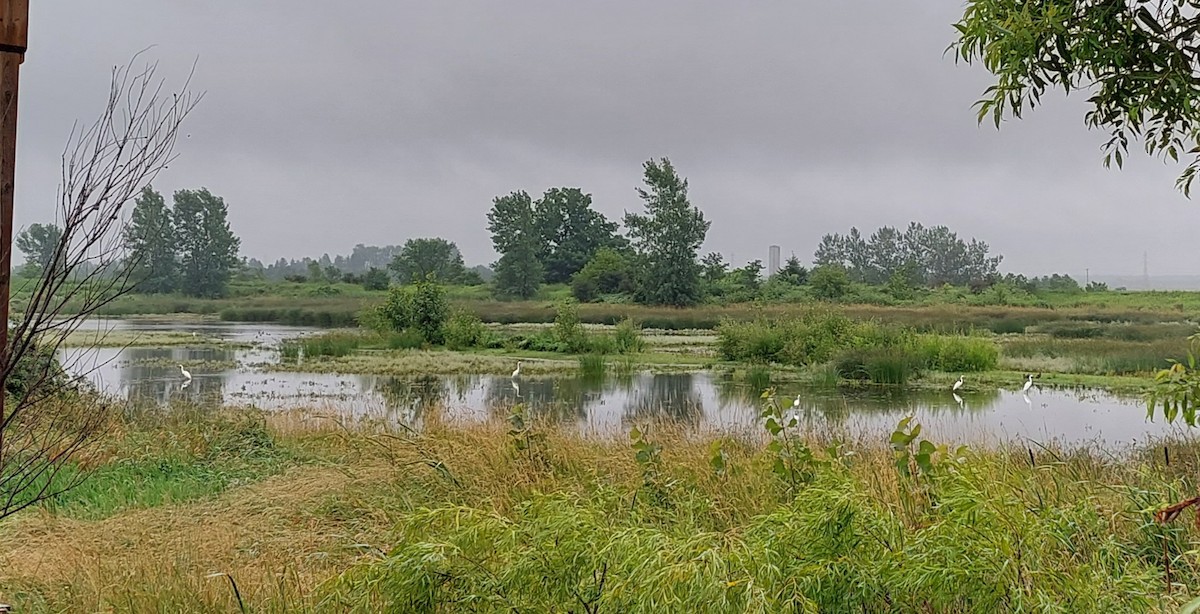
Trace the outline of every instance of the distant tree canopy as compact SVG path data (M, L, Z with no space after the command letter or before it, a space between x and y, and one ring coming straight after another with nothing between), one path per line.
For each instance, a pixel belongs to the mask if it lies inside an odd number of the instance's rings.
M637 255L637 283L636 298L642 303L682 306L698 303L702 298L701 267L696 256L711 224L697 207L692 206L688 198L688 181L678 175L668 158L659 161L651 160L644 163L644 188L638 188L637 192L643 203L645 213L626 213L624 222Z
M198 190L178 190L174 195L175 206L173 213L180 255L181 289L187 295L202 297L217 297L224 296L233 271L239 264L238 254L240 239L232 232L227 217L227 206L223 199L210 193L207 189L202 188Z
M45 270L52 260L63 233L62 229L54 224L44 224L36 223L31 225L16 236L15 241L16 246L25 256L27 265L34 268L40 272Z
M161 195L150 186L146 186L136 199L128 225L124 229L124 243L130 262L132 277L138 291L148 293L168 293L177 290L179 282L179 269L176 232L171 213Z
M882 227L865 240L855 227L846 235L830 234L823 237L814 255L814 265L837 265L844 268L852 280L873 284L887 284L897 273L909 278L911 283L932 286L947 284L961 285L995 279L1002 256L989 256L988 244L972 239L968 244L945 226L927 228L913 221L903 233L892 227Z
M539 239L537 255L545 274L545 283L566 283L589 262L599 249L625 246L625 241L617 235L617 224L608 220L604 215L592 208L592 195L583 193L579 188L560 187L548 189L533 206L534 223Z
M492 208L487 215L494 249L501 255L495 266L494 290L498 296L527 299L536 295L544 276L544 270L538 258L541 240L535 220L533 202L529 195L522 190L494 199Z
M137 197L129 223L124 227L122 238L133 281L139 291L149 293L165 293L180 291L187 295L208 298L224 296L233 273L244 265L238 257L240 240L232 231L227 218L229 210L223 199L210 193L207 189L176 191L173 196L173 208L168 210L161 194L147 185Z
M444 283L458 283L464 280L466 269L459 249L454 243L442 238L417 238L406 241L403 247L388 266L400 283L404 284L427 279L429 275Z
M1011 0L967 0L962 19L954 25L960 35L953 47L958 58L968 63L979 62L997 78L977 104L980 122L990 117L998 128L1006 114L1019 118L1025 110L1035 108L1049 88L1086 92L1089 109L1084 117L1086 126L1110 133L1104 145L1104 163L1122 165L1130 140L1141 140L1146 153L1176 160L1181 156L1192 156L1176 184L1187 194L1200 164L1200 32L1200 4L1192 0L1139 0L1135 2L1088 0L1041 0L1021 3Z

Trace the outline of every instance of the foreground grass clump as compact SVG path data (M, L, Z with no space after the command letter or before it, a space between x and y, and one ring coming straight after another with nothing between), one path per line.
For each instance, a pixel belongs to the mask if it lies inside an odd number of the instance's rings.
M1156 442L1148 451L1117 460L1102 452L1012 449L970 450L924 440L916 424L902 423L892 435L801 437L779 407L768 402L763 432L705 435L669 424L644 425L628 437L593 439L528 420L517 407L510 419L451 426L429 414L421 434L379 422L352 424L298 414L243 414L246 424L224 412L188 417L185 431L221 433L217 447L235 457L260 458L264 449L288 449L277 472L230 484L209 496L152 500L97 516L26 513L0 525L0 601L13 602L23 611L273 611L432 612L591 611L650 612L903 611L946 612L1056 610L1108 612L1175 611L1200 589L1192 554L1200 535L1189 519L1157 524L1152 512L1194 493L1200 450L1195 441ZM128 441L163 441L182 426L167 421L158 434L119 433L108 455L94 458L96 477L154 448ZM187 435L181 448L193 449L206 439ZM1161 443L1171 446L1172 464L1163 465Z
M204 415L195 407L177 406L172 412L138 411L120 418L117 436L105 442L96 455L85 463L72 465L55 478L62 483L72 483L82 471L87 477L77 486L49 500L45 507L57 513L76 518L100 519L124 510L188 501L216 494L232 486L277 473L289 460L289 453L279 446L267 430L262 416L254 412L221 412L215 415ZM106 461L90 467L105 457Z

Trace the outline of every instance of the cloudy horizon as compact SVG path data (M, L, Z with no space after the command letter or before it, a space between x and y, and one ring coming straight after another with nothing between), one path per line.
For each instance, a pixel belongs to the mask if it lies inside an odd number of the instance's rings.
M641 164L649 158L668 157L689 181L691 199L713 223L702 251L719 251L736 264L766 258L769 244L808 263L822 235L856 228L868 235L878 226L946 225L964 238L976 237L1004 256L1003 272L1141 275L1144 252L1152 275L1192 274L1191 231L1200 221L1200 204L1186 199L1173 186L1181 167L1135 153L1121 171L1102 168L1100 148L1107 135L1084 128L1085 96L1051 94L1045 106L997 129L976 123L972 106L990 81L983 69L955 63L946 51L961 2L743 3L672 0L652 3L481 2L434 3L361 1L329 11L327 3L164 3L147 0L81 4L52 1L31 3L30 49L22 69L16 196L16 227L52 220L61 151L74 121L90 122L102 108L111 69L142 49L171 85L179 85L196 62L193 85L206 96L184 126L178 160L154 184L165 196L177 189L206 187L226 200L243 255L264 261L349 253L355 244L400 244L412 237L439 236L456 242L469 265L494 261L485 218L493 197L522 189L536 196L551 186L576 186L593 194L595 207L613 220L640 207Z

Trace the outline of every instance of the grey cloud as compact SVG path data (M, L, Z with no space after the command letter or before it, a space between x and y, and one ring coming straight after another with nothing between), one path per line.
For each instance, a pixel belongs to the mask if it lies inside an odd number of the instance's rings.
M577 185L595 194L598 208L613 217L635 207L642 160L668 155L691 180L693 199L714 222L706 247L743 260L764 257L771 242L808 260L821 234L917 220L988 240L1012 270L1137 272L1143 249L1150 249L1156 272L1189 272L1186 229L1200 214L1170 187L1177 169L1140 157L1123 173L1101 169L1098 147L1105 135L1084 130L1082 96L1060 99L1001 130L976 125L971 107L988 81L987 74L943 56L962 4L943 0L816 3L686 1L638 2L385 2L321 3L273 0L250 3L171 3L137 0L116 3L36 3L23 83L18 195L22 224L47 218L57 176L57 157L71 120L92 117L100 106L110 67L149 45L165 76L182 77L198 56L195 84L208 95L187 127L179 161L157 184L163 190L204 185L226 198L246 255L264 258L347 251L355 243L398 243L411 236L441 235L457 241L469 262L493 260L483 218L492 197L518 188L536 192L553 185Z

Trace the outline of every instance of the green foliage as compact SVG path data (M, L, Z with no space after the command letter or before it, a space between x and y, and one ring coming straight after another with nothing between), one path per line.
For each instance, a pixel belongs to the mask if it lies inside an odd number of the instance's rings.
M976 104L980 123L990 117L998 129L1004 116L1021 117L1024 110L1035 108L1048 89L1061 87L1066 94L1074 90L1085 91L1091 108L1084 116L1086 126L1109 131L1110 137L1104 144L1104 163L1122 166L1131 139L1142 139L1145 152L1176 161L1182 156L1199 152L1200 92L1193 84L1200 53L1190 40L1200 23L1192 3L1167 0L1145 0L1134 3L1081 3L1074 0L1046 0L1033 6L1009 0L968 0L961 20L955 25L960 37L952 46L957 58L969 63L979 62L997 78ZM1187 194L1200 162L1193 156L1176 184Z
M388 266L401 284L427 279L431 275L436 279L444 283L456 283L464 279L466 271L461 253L454 243L441 238L414 238L406 241L400 253L396 255Z
M1195 426L1197 411L1200 406L1200 371L1197 367L1200 358L1200 333L1188 337L1189 345L1185 360L1170 360L1170 366L1157 372L1155 376L1155 387L1147 397L1148 407L1148 418L1154 419L1157 408L1161 408L1163 416L1169 424L1181 418L1187 426Z
M705 220L700 210L689 203L687 180L680 177L668 159L664 158L660 161L649 160L644 165L644 181L647 188L638 188L645 210L644 214L626 213L624 222L639 259L637 271L637 299L642 303L681 306L696 304L701 300L700 266L697 260L697 251L703 242L711 223Z
M589 262L571 278L571 290L574 297L580 301L589 302L604 294L627 293L634 291L631 263L626 255L611 248L600 248Z
M725 320L718 328L718 350L724 360L773 362L796 365L809 365L828 361L841 351L850 348L889 347L905 345L911 341L912 333L904 329L885 326L873 321L857 322L839 312L813 309L789 318L761 318L748 322Z
M494 248L501 256L495 267L494 289L499 297L527 299L536 295L544 277L544 271L538 259L540 240L535 223L532 201L527 193L520 191L494 199L494 205L487 215Z
M216 416L199 416L193 409L174 408L180 415L168 417L156 416L155 421L171 423L171 436L163 436L161 425L140 424L140 418L125 426L125 448L137 448L138 454L121 462L105 464L94 470L77 486L45 502L45 507L58 514L74 518L99 520L127 510L181 503L216 494L236 484L242 484L278 473L288 456L269 433L261 416L249 413L222 413ZM82 468L72 465L55 478L63 483L74 482Z
M839 265L821 265L814 268L809 277L809 282L816 297L833 301L845 295L850 286L850 280L845 268Z
M568 282L592 260L600 249L617 247L622 243L616 233L617 224L606 219L604 215L592 208L592 195L583 193L579 188L550 188L534 206L534 224L539 240L538 259L545 273L545 281L552 284Z
M590 353L579 356L579 363L581 376L587 380L598 381L602 380L607 371L607 362L602 354L594 353Z
M35 343L23 353L6 380L4 390L13 402L18 402L28 394L33 386L40 391L39 396L48 392L62 390L67 381L67 376L52 348L48 345ZM13 338L10 333L10 343Z
M326 356L331 357L340 357L350 355L363 345L371 341L361 333L353 331L336 331L326 333L301 337L285 340L281 345L281 357L293 360L302 355L307 358Z
M897 385L906 385L909 379L918 375L922 365L919 357L909 347L871 347L850 349L839 354L835 360L837 372L843 378L855 380L868 380L876 384Z
M579 319L578 304L572 300L559 301L556 307L557 313L553 328L553 337L559 343L570 353L578 353L587 351L589 347L588 336Z
M664 475L662 468L662 446L649 440L644 429L635 426L630 429L631 447L634 451L634 456L642 476L642 484L638 494L642 495L653 507L669 509L672 507L672 488L676 485L675 481Z
M54 258L63 234L63 230L55 224L40 224L36 223L17 234L14 241L17 248L25 254L27 265L40 272L45 270Z
M989 338L972 336L922 335L915 340L916 355L924 368L953 373L986 371L996 368L999 358L999 347Z
M786 261L784 265L776 274L774 278L793 286L799 286L807 284L809 272L801 263L793 253Z
M361 284L364 289L371 291L378 291L388 289L390 281L387 271L375 267L371 267L361 276Z
M136 282L137 291L151 294L172 292L178 288L179 276L178 249L174 224L163 197L150 186L146 186L136 199L129 223L124 230L124 244L130 261L132 279Z
M958 285L982 284L996 277L1001 256L988 256L989 246L974 239L967 243L945 226L927 228L913 221L904 232L892 227L882 227L865 240L854 227L846 236L835 234L824 236L815 255L815 262L823 266L838 265L847 268L853 280L873 284L889 283L890 288L899 291L905 286L920 285L939 286L946 283ZM899 280L890 281L899 274Z
M625 354L639 353L643 351L645 347L645 342L641 335L641 329L633 319L627 317L616 325L613 336L616 353Z
M425 342L436 345L442 344L444 337L444 328L449 316L449 305L445 295L445 288L430 278L412 284L391 289L386 300L379 308L381 319L388 329L395 331L413 331L419 333Z
M802 488L814 480L819 469L828 468L828 462L816 458L808 445L801 439L796 431L799 417L791 413L785 414L775 395L774 389L768 389L761 394L763 403L760 415L765 429L771 437L766 449L772 472L787 489L789 497L794 498Z
M225 296L233 270L238 264L238 252L241 241L233 233L227 220L227 206L223 200L203 188L199 190L180 190L174 193L174 210L172 214L177 235L181 269L181 288L186 295L211 298Z
M460 350L475 347L486 347L489 340L488 332L485 326L477 316L467 311L460 309L455 309L451 314L444 327L444 337L446 346L453 350Z

